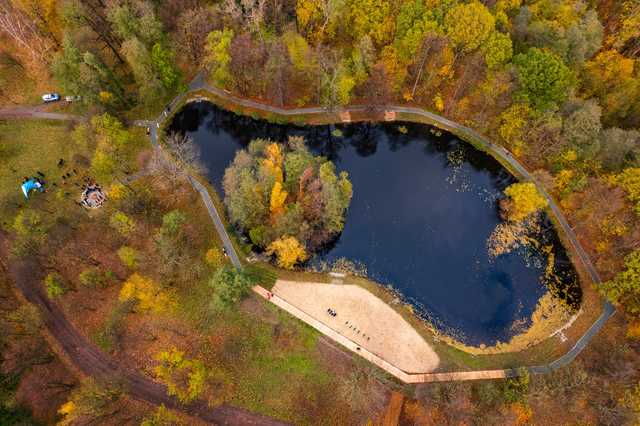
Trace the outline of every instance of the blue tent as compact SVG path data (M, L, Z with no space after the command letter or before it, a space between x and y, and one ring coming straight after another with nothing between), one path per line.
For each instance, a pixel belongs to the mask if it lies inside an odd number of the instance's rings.
M44 190L44 187L39 181L34 178L31 178L22 184L21 188L25 198L29 199L29 193L33 190L37 190L41 192L45 191Z

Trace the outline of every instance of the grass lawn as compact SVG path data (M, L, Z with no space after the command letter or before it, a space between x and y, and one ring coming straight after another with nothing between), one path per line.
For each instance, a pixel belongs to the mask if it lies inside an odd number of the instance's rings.
M88 156L88 150L73 143L70 133L72 128L70 123L58 121L42 120L12 120L8 121L0 120L0 218L5 229L20 208L26 205L32 205L49 211L58 200L53 194L55 187L48 185L49 194L33 194L31 201L26 201L20 188L24 176L37 176L38 170L44 174L48 183L58 182L60 185L62 170L57 166L59 159L64 159L67 164L72 164L72 159L74 155ZM78 192L78 188L70 187L65 191L72 193ZM74 166L80 171L79 166Z

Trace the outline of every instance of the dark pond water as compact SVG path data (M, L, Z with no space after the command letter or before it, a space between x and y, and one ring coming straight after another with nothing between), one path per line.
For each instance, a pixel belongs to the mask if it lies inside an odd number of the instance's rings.
M344 231L338 240L321 258L328 261L345 258L365 264L369 277L381 283L390 284L416 306L417 313L426 317L443 331L454 335L468 344L492 344L499 340L504 341L514 334L513 323L519 320L526 325L539 299L547 290L540 280L546 266L546 257L532 249L522 249L490 260L487 251L487 239L501 220L498 213L498 201L503 188L516 181L496 160L447 133L437 137L429 126L407 123L337 125L344 137L331 136L335 126L300 127L267 123L221 110L208 102L188 104L175 118L171 130L187 132L201 149L203 161L208 168L209 179L223 195L221 183L226 168L234 157L236 151L257 137L285 141L288 135L303 135L312 151L323 155L334 161L338 169L347 171L353 184L353 196ZM580 298L573 268L548 221L538 238L555 247L555 269L574 298ZM403 124L408 131L403 134L397 129Z

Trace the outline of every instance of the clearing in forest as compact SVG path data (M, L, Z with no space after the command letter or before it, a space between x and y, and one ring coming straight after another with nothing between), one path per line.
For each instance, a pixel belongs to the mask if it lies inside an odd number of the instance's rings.
M387 304L366 290L356 285L346 285L298 282L278 280L272 291L276 295L337 332L406 373L428 373L436 369L439 363L438 356L428 343L419 335L415 329Z

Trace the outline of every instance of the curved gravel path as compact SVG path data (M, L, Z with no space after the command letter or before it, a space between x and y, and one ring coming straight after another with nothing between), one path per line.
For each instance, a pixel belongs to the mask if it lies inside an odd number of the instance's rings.
M273 419L253 414L244 410L224 405L210 410L202 401L184 407L176 399L166 396L166 387L132 370L125 370L107 355L86 339L70 324L59 307L44 295L40 283L31 279L15 280L24 296L31 302L41 307L45 317L45 322L51 333L72 361L83 373L96 376L122 377L128 382L130 394L134 397L155 404L164 404L211 422L222 424L254 424L277 425L284 424ZM521 179L533 182L548 202L550 209L595 284L602 283L599 275L566 219L553 199L533 176L504 148L494 144L475 131L431 112L417 108L391 105L372 108L367 106L354 106L343 108L340 112L360 112L374 109L421 116L434 125L457 135L466 140L470 139L507 164L520 175ZM320 115L333 112L323 107L285 109L236 97L225 91L208 85L204 78L204 73L200 72L191 83L188 91L176 97L156 120L138 120L134 124L151 128L151 140L155 148L159 148L157 140L157 130L171 110L194 91L206 90L225 100L241 106L285 116L310 115ZM546 365L527 367L530 372L536 374L548 373L569 363L579 355L589 342L615 312L614 306L605 300L603 311L600 316L565 355ZM416 374L408 382L417 383L440 381L465 380L512 377L518 374L518 370L512 369ZM241 267L240 260L209 194L206 188L193 178L189 177L190 184L199 192L234 266ZM0 118L37 118L67 120L82 120L80 116L40 111L40 107L17 107L0 109ZM24 277L30 277L31 267L22 262L10 266L13 272ZM259 286L255 291L267 299L269 293Z
M572 248L596 285L601 284L601 278L568 222L554 200L544 188L510 152L503 147L495 144L474 130L431 112L418 108L392 105L374 107L357 105L343 108L339 112L358 112L374 110L406 114L412 114L425 118L430 124L453 133L465 140L474 142L499 160L506 163L520 175L520 179L534 183L539 191L548 202L550 210L571 243ZM187 92L175 98L168 107L167 112L171 110L192 92L205 90L229 102L246 107L283 116L320 115L336 112L324 107L298 108L285 109L237 97L224 90L208 85L205 80L203 70L192 81ZM575 359L615 312L615 307L605 299L601 315L577 341L571 349L561 357L546 365L526 367L530 373L537 374L548 373L568 364ZM415 383L424 382L513 377L520 373L516 368L495 370L442 373L430 373L415 375L409 382ZM190 179L195 188L201 195L227 250L236 266L240 268L240 262L235 260L237 255L226 231L221 223L217 212L206 189L202 185L196 186L193 179ZM153 123L155 129L168 117L165 111ZM158 147L155 130L152 135L152 142ZM397 377L406 382L406 377ZM264 292L256 291L263 296Z

